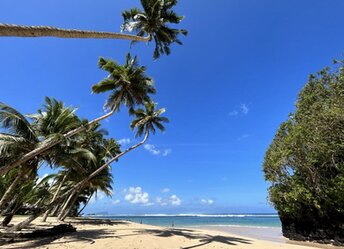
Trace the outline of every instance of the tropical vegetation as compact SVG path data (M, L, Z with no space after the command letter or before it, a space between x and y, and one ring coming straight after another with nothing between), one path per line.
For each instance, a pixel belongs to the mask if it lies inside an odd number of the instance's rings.
M146 68L138 64L138 58L128 53L123 64L111 59L101 57L98 62L99 68L107 72L107 77L91 87L95 94L108 93L104 106L107 111L104 115L89 121L77 115L77 109L66 105L61 101L48 97L40 109L30 114L23 114L12 106L0 102L0 210L3 226L8 226L14 214L29 214L28 218L23 221L7 228L12 231L23 229L38 217L42 215L43 222L50 216L55 216L62 221L69 215L79 215L93 197L102 192L111 197L113 177L111 170L111 164L118 162L120 158L145 143L151 134L155 134L157 130L164 131L164 124L170 120L163 116L165 108L158 109L151 96L156 93L152 78L146 75ZM179 35L186 35L187 31L169 27L169 24L179 24L183 17L177 15L172 9L177 4L177 0L141 0L143 11L136 8L123 12L124 23L121 31L135 32L135 36L131 34L70 30L41 26L24 26L0 24L0 36L34 37L43 36L50 36L68 38L111 38L128 39L134 41L154 41L156 45L153 57L157 58L162 54L170 55L170 46L174 43L180 44ZM122 148L99 123L119 111L123 106L127 108L129 113L133 118L130 127L141 140L137 143L127 148ZM39 178L38 171L41 167L50 167L54 173Z
M288 119L281 124L271 144L266 153L264 163L265 179L271 183L269 190L270 201L278 211L282 223L284 236L294 239L319 240L327 241L335 240L339 243L344 243L344 196L343 192L344 186L344 71L343 62L339 62L332 68L325 68L316 75L311 75L306 85L299 94L296 105L295 113L290 114Z

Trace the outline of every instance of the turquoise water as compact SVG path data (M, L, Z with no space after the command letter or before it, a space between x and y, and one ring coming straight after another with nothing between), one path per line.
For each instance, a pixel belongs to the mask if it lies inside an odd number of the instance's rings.
M134 222L152 225L171 227L172 224L176 227L204 226L236 226L255 227L259 227L280 228L281 224L278 215L274 214L206 214L180 214L178 215L132 215L114 216L110 215L106 216L100 216L103 218L125 220L129 220Z

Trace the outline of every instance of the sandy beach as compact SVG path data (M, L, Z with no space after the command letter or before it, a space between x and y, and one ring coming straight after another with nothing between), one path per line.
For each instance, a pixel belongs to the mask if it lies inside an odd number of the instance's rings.
M77 232L55 236L37 239L17 239L16 243L4 244L0 248L22 249L37 248L62 249L66 248L70 249L85 248L99 249L104 248L110 249L114 248L119 249L176 249L207 248L218 249L222 248L251 249L275 249L279 248L288 249L306 249L314 248L314 244L304 245L298 245L288 242L276 242L261 240L235 235L221 231L180 228L169 228L140 224L127 221L118 221L102 219L95 219L76 218L72 219L67 219L66 222L71 224L77 228ZM54 218L50 218L47 223L43 223L38 220L34 222L30 229L45 229L57 224ZM339 247L315 245L318 247L327 248L341 248ZM16 217L15 222L21 221L24 217Z

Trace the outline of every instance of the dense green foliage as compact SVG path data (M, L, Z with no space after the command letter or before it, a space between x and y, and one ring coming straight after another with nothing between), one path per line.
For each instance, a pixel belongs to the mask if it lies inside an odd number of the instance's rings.
M269 189L270 200L278 211L283 223L307 224L309 230L320 228L327 229L330 225L335 231L344 220L344 97L344 70L342 62L332 69L327 67L316 75L311 75L307 84L299 94L295 113L289 115L289 119L281 124L272 143L266 153L263 167L266 180L272 183Z
M171 51L170 47L172 43L176 43L182 45L182 43L179 38L179 35L187 35L188 31L184 29L177 29L169 27L169 24L179 24L183 20L184 16L179 16L171 9L177 4L178 0L141 0L143 11L137 8L134 8L123 12L122 14L124 21L122 28L123 31L135 32L139 36L148 35L150 41L155 41L155 48L153 56L155 59L159 58L161 54L169 55Z

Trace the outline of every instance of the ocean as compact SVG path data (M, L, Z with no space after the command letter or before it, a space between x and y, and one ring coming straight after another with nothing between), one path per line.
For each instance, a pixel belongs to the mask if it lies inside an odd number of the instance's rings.
M104 215L86 216L92 218L93 217L117 220L126 220L138 223L160 226L164 227L205 229L210 230L215 230L248 237L253 238L280 242L284 241L281 231L281 223L277 214L148 214L144 215Z

